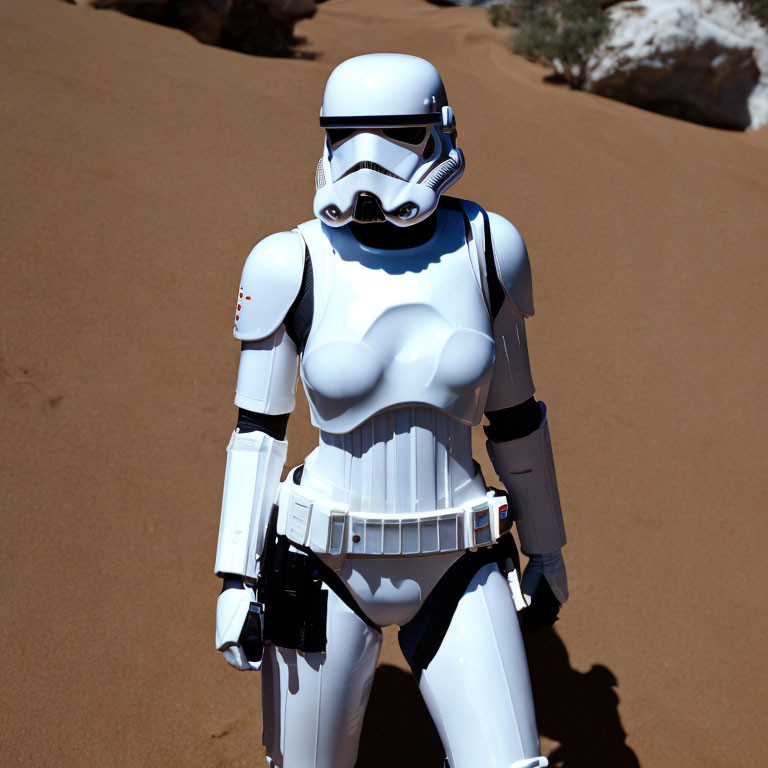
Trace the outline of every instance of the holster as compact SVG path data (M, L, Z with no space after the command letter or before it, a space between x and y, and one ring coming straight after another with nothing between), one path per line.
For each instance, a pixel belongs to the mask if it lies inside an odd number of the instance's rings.
M257 592L259 601L264 605L264 642L283 648L294 649L304 653L324 652L326 648L327 591L322 589L322 580L314 558L309 554L297 550L286 537L276 534L277 507L274 506L267 531Z

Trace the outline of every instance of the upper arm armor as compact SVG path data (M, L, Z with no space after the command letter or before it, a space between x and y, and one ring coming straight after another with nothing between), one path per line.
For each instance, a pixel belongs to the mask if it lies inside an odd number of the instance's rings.
M248 256L242 272L235 316L234 337L244 341L253 341L268 338L282 324L301 287L305 256L303 240L296 232L280 232L272 235L259 242Z
M507 297L513 304L519 313L526 317L534 315L531 272L527 250L524 241L517 229L502 216L488 212L488 217L497 274Z

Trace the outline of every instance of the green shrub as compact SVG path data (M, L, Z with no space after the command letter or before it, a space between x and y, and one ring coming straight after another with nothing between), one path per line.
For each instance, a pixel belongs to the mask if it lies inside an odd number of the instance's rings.
M497 27L501 25L505 25L518 26L519 20L519 14L516 4L509 2L497 2L487 6L487 11L490 22L492 26Z
M754 17L764 26L768 27L768 0L741 0L741 4L745 11Z
M609 21L598 0L507 0L488 9L491 22L497 24L505 22L518 27L509 44L513 51L533 61L557 62L558 68L572 87L579 88L583 85L587 61L608 31Z

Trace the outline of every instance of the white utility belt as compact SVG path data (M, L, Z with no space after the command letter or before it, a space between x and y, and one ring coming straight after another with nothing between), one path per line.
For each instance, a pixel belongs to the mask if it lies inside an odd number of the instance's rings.
M511 525L506 497L496 495L491 491L458 507L399 516L386 513L363 513L350 511L348 505L320 498L295 484L291 472L281 485L278 501L277 533L314 552L342 558L348 555L409 557L441 554L488 546L494 543Z

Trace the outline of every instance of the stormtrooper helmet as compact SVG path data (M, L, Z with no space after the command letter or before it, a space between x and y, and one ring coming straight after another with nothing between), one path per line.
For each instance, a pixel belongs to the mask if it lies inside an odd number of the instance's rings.
M315 215L331 227L340 227L352 221L364 223L386 221L401 227L413 225L425 219L436 209L440 194L460 178L464 169L464 156L456 146L455 120L439 74L432 64L421 58L403 54L379 53L355 57L345 61L333 70L326 85L319 122L326 131L324 150L316 170Z

